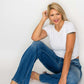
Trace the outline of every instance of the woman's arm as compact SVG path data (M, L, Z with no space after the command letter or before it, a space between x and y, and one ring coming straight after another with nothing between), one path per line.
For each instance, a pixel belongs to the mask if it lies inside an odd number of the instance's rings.
M63 66L62 73L61 77L65 77L66 78L67 77L70 65L72 54L74 46L76 33L74 32L75 33L71 33L67 35L66 46L66 52L65 53Z
M67 80L67 76L69 71L71 59L74 46L75 41L75 37L76 33L74 31L73 33L67 34L66 47L66 52L65 53L63 66L62 71L61 77L58 84L66 84Z
M66 47L66 52L65 53L63 67L61 77L67 78L68 73L70 66L71 59L74 46L75 42L75 38L76 34L74 31L73 33L67 34Z
M40 35L41 37L42 38L48 35L44 34L46 35L43 35L45 32L46 31L42 31L42 28L44 23L45 23L46 19L48 19L48 16L46 15L47 11L44 11L42 14L42 19L41 20L35 29L33 33L31 39L32 37L32 40L38 41L36 40L40 39ZM41 34L42 32L43 32L42 37Z

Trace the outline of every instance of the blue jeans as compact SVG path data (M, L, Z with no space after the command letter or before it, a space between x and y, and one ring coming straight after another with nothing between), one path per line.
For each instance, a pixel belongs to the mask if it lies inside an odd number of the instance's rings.
M50 84L58 84L59 80L60 79L62 70L63 64L64 59L58 56L54 53L52 49L51 49L47 46L41 41L33 41L33 42L27 49L24 53L22 57L18 68L13 78L11 79L17 82L19 84L29 84L31 74L33 66L36 60L39 59L42 64L49 70L52 72L54 73L52 74L45 73L41 74L40 74L39 78L41 82L47 83ZM81 66L79 60L80 59L73 59L72 61L71 59L70 67L67 77L67 84L78 84L78 83L80 80L82 76Z

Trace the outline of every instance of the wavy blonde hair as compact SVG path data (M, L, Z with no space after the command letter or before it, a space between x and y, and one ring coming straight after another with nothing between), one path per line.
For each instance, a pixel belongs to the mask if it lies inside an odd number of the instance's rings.
M51 9L55 9L60 13L62 14L62 20L67 21L68 21L67 17L64 10L63 9L58 3L54 2L50 3L52 4L49 4L47 8L48 16L49 18L49 14ZM50 20L50 24L54 24L51 22Z

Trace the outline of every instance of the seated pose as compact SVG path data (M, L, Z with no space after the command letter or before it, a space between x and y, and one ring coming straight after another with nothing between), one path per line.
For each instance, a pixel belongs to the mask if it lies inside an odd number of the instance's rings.
M30 78L33 80L37 80L44 83L51 84L78 84L82 76L82 71L81 69L82 67L79 60L78 49L78 38L77 34L76 29L72 22L68 21L68 20L65 13L63 9L58 3L52 2L52 3L48 5L47 10L46 10L42 12L42 16L41 20L35 29L31 37L31 38L33 41L32 43L27 49L24 53L22 57L17 70L14 76L11 80L11 83L9 84L29 84ZM53 73L51 74L45 72L41 74L34 71L32 71L33 66L35 62L38 58L42 64L49 70ZM48 36L49 37L49 41L51 46L51 48L50 48L45 44L41 41L40 40ZM48 25L44 26L43 26L45 22L49 17L50 23Z

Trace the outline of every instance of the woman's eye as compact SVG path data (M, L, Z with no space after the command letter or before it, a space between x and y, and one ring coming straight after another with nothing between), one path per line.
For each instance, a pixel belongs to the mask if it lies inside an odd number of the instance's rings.
M58 12L56 15L60 15ZM50 16L55 16L53 14Z
M52 14L51 16L53 16Z
M59 13L58 13L55 15L59 15Z

